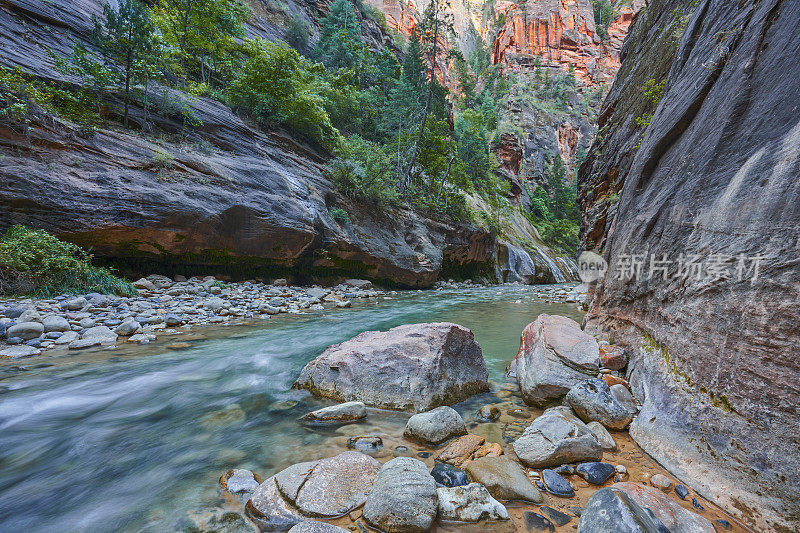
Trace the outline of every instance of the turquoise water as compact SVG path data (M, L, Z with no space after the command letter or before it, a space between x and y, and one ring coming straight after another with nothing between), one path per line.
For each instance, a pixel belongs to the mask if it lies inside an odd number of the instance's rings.
M353 308L299 316L281 316L249 325L201 330L202 335L184 339L188 346L168 348L170 341L160 341L152 346L49 356L0 364L0 531L168 531L186 528L188 515L220 507L216 481L227 468L249 468L265 477L293 463L339 453L351 432L388 434L387 448L400 436L408 414L372 411L367 422L336 431L307 429L296 423L299 416L326 403L289 388L303 366L329 346L367 330L386 329L407 322L452 321L472 329L483 351L495 387L503 381L504 369L517 353L520 331L541 312L582 318L575 305L546 303L536 296L535 287L504 286L475 289L400 293L391 298L355 303ZM467 408L471 409L482 400L476 398Z

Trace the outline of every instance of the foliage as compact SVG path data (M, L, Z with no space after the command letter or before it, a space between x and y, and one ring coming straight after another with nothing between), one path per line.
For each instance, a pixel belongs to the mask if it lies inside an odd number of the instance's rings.
M309 28L303 19L298 16L293 16L288 23L284 34L284 38L289 45L302 54L304 54L308 51L309 41Z
M397 205L399 198L397 187L398 179L396 166L389 151L385 148L373 142L363 139L356 135L352 135L341 147L339 156L330 161L325 170L326 175L339 189L343 193L351 198L387 206Z
M31 279L34 286L34 295L42 297L49 297L69 292L83 293L92 292L112 293L130 296L136 292L130 283L114 275L110 270L91 265L92 256L76 245L62 241L42 230L34 230L18 225L10 228L0 240L0 265L17 272Z
M608 39L608 29L611 23L616 17L615 10L611 0L592 0L595 23L598 35L603 39Z
M284 124L331 151L335 150L341 141L341 134L332 124L326 108L327 101L326 96L332 92L332 86L325 80L319 64L311 63L286 44L255 39L246 42L244 48L246 57L229 85L228 94L232 104L249 113L264 124L277 122Z
M333 220L341 224L344 224L350 222L350 218L348 213L343 209L337 207L329 210L329 214Z

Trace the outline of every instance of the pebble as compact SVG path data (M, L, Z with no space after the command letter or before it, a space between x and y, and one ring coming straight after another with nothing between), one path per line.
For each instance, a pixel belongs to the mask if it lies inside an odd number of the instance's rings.
M704 510L704 507L700 504L696 498L692 498L691 502L694 507L699 510Z
M616 470L615 466L609 463L597 462L588 462L577 465L576 471L581 477L590 483L597 485L599 485L603 483L615 474Z
M650 479L650 484L655 487L660 489L666 492L671 488L672 482L669 478L662 474L654 474Z
M565 525L571 521L572 517L553 508L548 506L541 506L539 510L544 514L557 526L561 526Z
M675 486L675 491L680 498L685 501L689 493L688 489L683 485L679 484Z
M727 530L731 530L732 528L730 522L724 519L716 519L715 522L719 524L723 529Z
M463 486L469 484L469 480L466 472L460 469L445 463L437 462L431 471L431 475L436 482L447 487Z

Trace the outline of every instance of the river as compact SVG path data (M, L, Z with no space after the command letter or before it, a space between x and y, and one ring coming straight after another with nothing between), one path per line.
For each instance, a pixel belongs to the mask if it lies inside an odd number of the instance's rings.
M184 527L186 514L218 506L217 479L227 468L244 467L267 476L291 464L329 454L338 433L304 429L295 419L326 403L289 388L303 366L329 346L367 330L384 329L405 323L451 321L472 329L483 350L492 381L502 383L505 366L517 353L520 331L542 311L581 319L575 304L545 303L531 286L501 286L476 289L407 292L355 304L353 308L306 315L280 316L250 325L202 330L175 345L160 341L152 346L48 356L0 365L0 531L166 531ZM379 431L401 435L406 413L377 413L375 427L359 427L360 432Z

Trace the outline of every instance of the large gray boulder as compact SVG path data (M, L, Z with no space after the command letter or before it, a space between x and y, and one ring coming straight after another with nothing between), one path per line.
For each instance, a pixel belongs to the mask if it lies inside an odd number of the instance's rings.
M556 407L547 410L531 424L513 444L514 451L522 463L533 468L544 468L568 463L588 461L601 461L604 450L591 430L579 419L569 412L568 408Z
M575 383L596 375L599 368L599 347L597 341L590 335L581 330L579 325L573 320L566 317L542 314L522 331L521 344L516 360L516 369L517 379L523 399L530 404L541 406L554 399L562 398Z
M70 325L66 318L56 315L51 315L44 318L42 322L45 333L52 332L65 332L70 331Z
M387 533L423 533L429 530L437 514L438 500L436 485L425 464L417 459L402 457L398 457L384 464L364 506L363 517L368 524Z
M659 521L672 533L715 533L714 525L706 518L682 506L662 491L652 487L630 482L614 483L611 488L623 492L639 505L652 512Z
M9 327L6 331L6 335L9 339L15 337L25 340L31 340L40 337L44 331L44 325L38 322L22 322Z
M385 332L373 331L365 332L345 342L328 347L321 355L306 365L293 387L307 389L316 395L342 401L361 401L370 406L389 409L425 411L438 406L454 404L480 392L488 391L488 373L481 349L470 330L452 323L426 323L400 326Z
M591 378L581 381L572 387L566 396L566 401L580 418L585 422L595 421L610 429L623 430L629 425L633 417L628 408L616 400L607 384L602 380L595 378Z
M404 437L430 444L438 444L452 437L468 434L463 419L452 407L442 406L427 412L416 414L410 417L404 431Z

